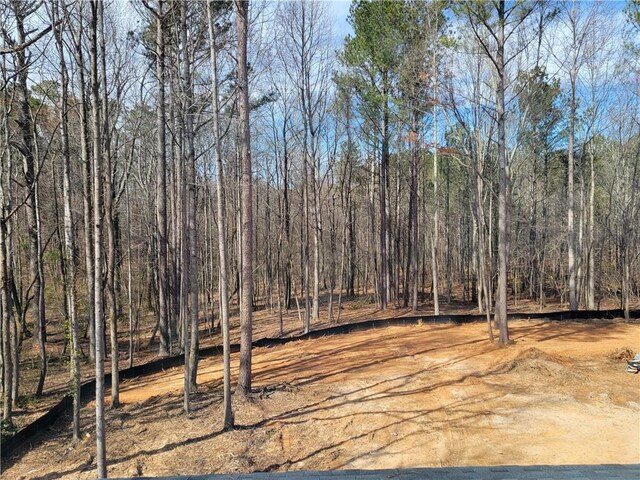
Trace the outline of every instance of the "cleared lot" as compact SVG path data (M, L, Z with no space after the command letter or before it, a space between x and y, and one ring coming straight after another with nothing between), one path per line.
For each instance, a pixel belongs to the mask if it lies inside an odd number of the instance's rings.
M177 369L122 383L121 396L124 407L108 414L109 476L196 474L223 472L391 468L427 466L640 463L640 376L625 373L618 349L640 350L640 325L615 322L566 323L522 321L511 323L514 344L502 349L486 341L485 324L397 327L296 342L280 347L255 350L255 393L250 400L235 399L238 430L220 433L220 359L203 359L200 368L200 388L191 419L181 412L182 371ZM10 478L94 478L94 437L89 434L80 444L72 446L67 423L59 422L44 442L3 471ZM90 432L91 404L84 409L85 431Z

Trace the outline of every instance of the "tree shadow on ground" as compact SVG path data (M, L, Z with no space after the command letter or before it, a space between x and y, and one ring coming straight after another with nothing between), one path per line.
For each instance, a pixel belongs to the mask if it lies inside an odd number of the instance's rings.
M621 334L612 329L618 322L610 320L590 320L588 321L540 321L535 323L525 322L518 322L517 326L512 327L512 333L511 338L516 341L521 340L526 338L535 342L544 342L555 339L565 337L577 342L589 342L612 338Z
M360 441L377 431L429 418L430 423L439 424L432 416L446 409L455 409L463 415L455 420L461 422L482 414L467 407L488 400L487 394L470 397L437 407L412 411L390 410L352 412L346 415L327 413L355 403L363 407L368 403L414 395L420 395L465 382L472 378L482 378L502 373L502 364L490 369L484 368L434 383L431 377L442 370L463 362L471 361L499 348L473 333L459 343L448 343L449 334L457 325L445 325L432 330L426 336L420 327L411 327L401 336L389 336L374 340L342 336L338 348L318 341L309 344L318 348L301 349L297 342L289 344L297 348L262 349L255 362L255 381L257 385L272 385L275 381L292 376L295 388L310 385L320 385L331 377L347 376L372 367L387 367L395 361L424 356L429 360L421 371L377 380L370 378L366 385L331 394L305 406L268 416L254 423L238 426L237 430L254 430L269 426L299 425L312 420L333 421L351 417L380 414L400 416L396 420L375 430L355 434L329 445L324 445L301 457L265 466L264 470L284 469L352 442ZM522 322L512 329L514 339L542 342L560 337L565 337L587 342L615 335L611 330L612 322L555 322L551 325L547 322ZM133 406L126 413L139 425L151 424L167 416L167 411L180 410L182 398L177 394L148 399ZM109 465L121 464L140 456L149 456L208 441L220 435L221 430L169 443L160 447L141 450L110 459ZM220 403L219 379L201 386L206 392L194 396L194 413ZM91 459L80 463L75 468L39 477L35 480L51 480L90 469L94 465ZM367 454L379 453L415 434L409 433L375 449ZM465 354L442 358L448 349L466 347ZM90 412L85 412L84 425L90 424ZM58 420L64 423L67 431L69 418ZM57 433L57 437L70 438L69 434ZM360 457L354 454L344 465ZM51 432L43 432L43 436L51 436ZM438 354L431 360L429 354Z

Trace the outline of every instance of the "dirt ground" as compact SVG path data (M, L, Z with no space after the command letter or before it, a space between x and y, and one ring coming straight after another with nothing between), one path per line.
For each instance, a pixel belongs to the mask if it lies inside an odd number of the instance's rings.
M43 397L37 398L33 395L38 381L39 368L38 347L33 337L26 338L21 353L20 380L20 400L13 410L13 420L17 431L34 421L59 401L65 394L69 393L69 372L66 334L59 322L51 322L48 326L48 341L47 345L48 365ZM336 317L329 323L326 310L321 312L320 321L313 324L314 329L323 328L331 324L354 322L359 320L380 318L391 315L398 316L410 313L410 309L397 309L383 312L376 308L365 295L344 301L339 322ZM158 337L150 343L155 320L152 311L141 319L141 325L135 342L134 365L144 364L158 357ZM279 320L276 311L264 309L254 312L253 340L267 337L277 337L279 333ZM211 329L211 319L202 314L200 325L200 347L221 344L221 335L219 329ZM120 370L129 367L128 350L128 325L126 319L119 324ZM292 310L283 314L283 336L302 334L303 328L296 311ZM87 338L81 338L81 350L84 354L80 364L82 381L93 379L94 365L87 356L89 347ZM232 342L239 342L239 317L237 313L230 318ZM110 351L105 362L105 371L110 372ZM472 311L472 306L460 311ZM176 347L173 353L179 353Z
M182 371L178 368L140 379L124 381L121 388L122 409L107 412L109 476L129 476L237 472L467 465L640 463L640 375L626 374L620 348L640 351L640 324L607 321L571 323L522 321L510 322L513 345L501 348L487 342L484 324L396 327L295 342L278 347L254 350L254 393L249 399L233 398L238 429L221 433L221 358L202 359L199 372L199 391L193 398L194 413L187 417L181 410ZM82 409L85 437L76 446L71 441L68 419L59 421L39 445L3 466L4 479L76 479L95 478L95 438L92 432L93 403Z
M13 410L13 418L16 429L20 429L32 422L58 402L62 396L69 392L68 352L66 348L66 334L60 321L49 321L47 342L48 368L43 397L35 398L33 394L37 385L39 369L38 350L34 337L26 338L21 352L20 381L20 398ZM393 316L394 317L415 314L408 308L394 308L384 311L378 309L371 295L361 295L344 299L339 318L335 307L336 299L334 295L333 319L328 318L328 296L326 292L321 298L320 320L311 324L314 330L332 325ZM156 322L151 311L142 317L139 333L136 338L134 361L136 365L148 362L157 357L158 348L157 339L150 345L149 341ZM279 333L279 320L277 310L263 309L254 313L254 340L266 337L277 337ZM450 303L444 298L442 304L443 314L476 314L477 310L472 303L460 300L462 293L457 285ZM200 343L202 347L221 343L220 330L211 330L211 318L202 314L200 326ZM287 336L302 333L303 328L300 314L295 308L283 314L283 334ZM128 350L128 325L125 318L119 325L120 369L129 367ZM539 305L529 300L512 300L509 305L509 312L539 312ZM94 376L94 365L86 356L81 362L82 380L88 380ZM239 319L236 309L230 320L232 342L239 341ZM548 299L543 311L554 311L565 310L566 306L557 299ZM619 302L609 298L603 299L599 307L603 309L619 308ZM419 306L418 313L432 316L433 308L429 301ZM81 338L81 352L88 353L88 339ZM105 371L110 371L110 356L106 359ZM640 308L640 302L634 302L631 308Z

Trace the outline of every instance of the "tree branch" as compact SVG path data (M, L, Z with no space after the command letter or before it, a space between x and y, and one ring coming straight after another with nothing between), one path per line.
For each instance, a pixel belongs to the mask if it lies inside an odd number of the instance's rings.
M4 47L0 48L0 55L16 53L25 49L32 45L51 31L53 27L58 25L61 22L59 21L54 24L48 26L40 32L30 39L21 44L10 47Z

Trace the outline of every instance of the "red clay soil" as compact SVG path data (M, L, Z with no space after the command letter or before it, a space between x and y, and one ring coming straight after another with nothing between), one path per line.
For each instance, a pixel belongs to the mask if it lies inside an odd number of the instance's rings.
M25 338L21 352L20 377L20 400L13 410L13 421L17 431L43 414L68 393L70 388L67 343L65 331L61 328L62 322L49 322L47 348L48 368L43 397L37 398L33 395L38 381L39 369L38 346L33 336ZM150 313L142 318L140 329L134 352L134 364L138 365L149 362L158 356L157 336L153 344L149 344L154 326L154 316ZM345 303L341 314L340 323L375 318L378 310L363 297ZM254 339L277 336L279 332L278 312L263 310L254 313ZM119 324L120 368L129 367L128 353L128 325L126 321ZM210 322L202 319L200 331L200 343L202 347L221 343L220 332L209 330ZM289 335L302 332L302 326L296 311L290 311L283 316L284 334ZM94 374L94 365L84 356L80 364L82 381L91 379ZM231 317L231 329L232 343L239 340L239 316ZM87 338L81 338L81 351L87 356L89 347ZM314 328L328 325L326 312L322 312L321 323L314 324ZM386 315L400 315L409 311L405 310L392 310ZM110 371L110 354L105 363L105 372ZM4 410L0 404L0 414Z
M66 335L60 321L49 321L47 350L48 356L48 370L43 397L36 399L33 395L38 381L39 365L37 345L33 337L25 339L21 354L20 400L18 407L14 407L14 421L16 428L20 429L43 414L69 392L68 352L66 348ZM342 309L337 320L337 295L334 295L334 316L329 322L327 310L328 298L326 293L321 299L320 319L312 324L312 328L317 329L332 325L386 317L411 315L415 313L407 308L391 308L386 311L380 311L374 303L372 295L362 295L343 300ZM141 364L157 358L158 349L157 340L149 346L149 341L155 324L154 315L150 313L141 319L140 332L136 340L135 355L135 365ZM254 340L266 337L275 337L279 335L279 322L277 310L264 309L254 313ZM445 314L476 314L477 310L473 304L456 300L461 297L460 287L456 285L451 303L443 296L441 311ZM200 342L201 347L222 343L219 330L210 330L211 320L203 317L201 321ZM295 308L283 314L284 336L302 333L302 323L298 312ZM128 367L128 324L126 318L119 324L120 369ZM538 304L529 300L511 300L509 307L509 312L540 312ZM93 378L94 365L86 358L81 363L82 380ZM231 342L239 341L239 316L231 317ZM565 310L567 306L551 298L542 311L554 311ZM602 310L619 308L619 303L612 299L605 299L599 306ZM430 304L422 304L417 313L432 315L434 310ZM82 352L88 352L88 339L81 339ZM110 358L106 358L105 371L110 370ZM632 308L640 308L640 302L634 302Z
M39 367L38 348L34 337L26 338L21 351L20 380L20 390L21 398L17 407L13 408L13 419L16 429L22 428L43 414L69 392L70 385L69 376L67 341L60 322L51 322L48 326L48 340L47 344L48 368L43 397L37 398L33 395L38 381ZM332 324L407 314L409 309L381 311L371 304L367 297L361 296L344 302L339 322L333 321ZM155 319L150 313L141 319L140 332L135 341L134 354L134 365L144 364L158 357L158 338L150 344ZM262 310L254 312L254 340L266 337L275 337L279 335L279 321L276 311ZM219 329L213 330L207 318L201 318L200 329L200 347L222 344ZM128 324L126 319L119 324L120 369L129 367L128 350ZM296 310L283 314L283 335L298 334L302 332L302 326ZM95 365L85 356L80 364L82 381L93 378ZM231 316L231 342L239 342L239 316ZM320 321L313 324L313 328L322 328L330 325L327 316L327 311L322 311L320 317ZM89 347L87 338L81 338L81 351L87 354ZM105 362L105 371L110 372L110 354Z
M221 358L202 359L199 372L199 392L193 397L193 412L189 417L181 412L182 369L177 368L140 379L124 381L121 388L122 409L107 412L107 447L110 477L233 472L378 468L455 465L640 463L640 375L625 373L624 351L640 351L640 324L608 321L571 323L519 321L510 323L513 344L502 348L487 342L484 324L395 327L294 342L280 347L255 349L254 358L254 392L249 399L233 398L238 429L221 433ZM95 439L92 430L93 403L82 409L85 437L75 446L70 437L68 418L58 422L39 445L3 466L3 479L87 479L95 477Z

